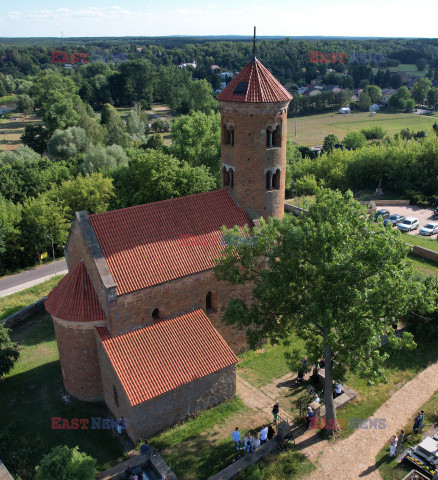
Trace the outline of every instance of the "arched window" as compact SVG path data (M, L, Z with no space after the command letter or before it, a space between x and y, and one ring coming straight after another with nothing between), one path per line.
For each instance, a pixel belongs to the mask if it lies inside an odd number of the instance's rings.
M266 130L266 147L269 148L280 147L281 145L281 123L274 128L273 126L268 126Z
M206 312L209 313L213 313L217 311L216 301L215 296L210 290L206 295Z
M266 184L266 190L275 190L280 188L280 181L281 169L278 167L273 167L275 168L270 168L265 170Z
M230 172L228 171L227 170L225 166L223 166L222 171L222 179L223 187L227 187L230 186L231 181L230 176Z
M154 321L159 320L160 318L160 314L158 308L155 308L152 313L152 317Z
M113 384L113 392L114 400L116 407L119 407L118 393L116 388Z
M235 127L231 126L224 125L223 137L223 141L225 145L234 146L234 128Z
M231 166L227 165L223 165L222 172L222 181L223 187L228 187L233 188L234 186L234 176L235 168Z

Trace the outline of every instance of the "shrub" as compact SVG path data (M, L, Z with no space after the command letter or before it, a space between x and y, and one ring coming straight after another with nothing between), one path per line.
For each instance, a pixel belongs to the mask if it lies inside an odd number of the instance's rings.
M367 140L382 139L383 139L386 133L386 132L382 127L378 126L372 126L374 127L365 128L360 131L365 137Z

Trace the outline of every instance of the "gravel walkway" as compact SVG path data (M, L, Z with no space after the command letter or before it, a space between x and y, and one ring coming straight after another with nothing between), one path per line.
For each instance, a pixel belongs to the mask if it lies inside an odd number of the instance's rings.
M306 431L296 439L297 448L316 464L317 468L305 480L348 480L353 479L382 480L374 461L377 454L393 433L399 433L400 429L413 420L417 411L434 393L438 388L438 363L434 363L392 395L390 399L377 410L371 419L385 419L386 429L359 429L347 438L334 443L321 439L315 431ZM253 408L265 411L266 402L272 399L239 377L237 381L237 391L242 400Z

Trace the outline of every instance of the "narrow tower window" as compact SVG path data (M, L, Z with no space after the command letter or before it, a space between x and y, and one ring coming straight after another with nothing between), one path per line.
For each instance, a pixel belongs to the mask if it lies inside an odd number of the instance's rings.
M223 137L223 141L225 145L234 146L234 129L232 126L228 127L225 125L224 124Z
M225 165L222 169L222 173L223 187L227 187L230 186L231 181L230 176L230 172L227 171Z
M279 189L280 187L280 169L277 169L273 176L272 183L272 188L275 189Z
M117 408L119 407L118 393L116 388L113 384L113 391L114 401Z
M280 147L281 145L281 125L277 125L275 128L271 126L267 127L266 132L266 147L269 148Z
M160 314L158 308L155 308L152 313L152 317L154 321L159 320L160 318Z
M279 168L271 168L265 170L266 184L266 190L275 190L280 188L280 179L281 169Z
M206 296L206 312L208 313L212 313L216 312L215 298L213 293L210 291L209 291Z

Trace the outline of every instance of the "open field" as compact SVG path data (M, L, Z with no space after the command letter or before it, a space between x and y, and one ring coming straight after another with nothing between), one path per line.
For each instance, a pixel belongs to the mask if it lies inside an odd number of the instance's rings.
M401 64L395 67L383 68L386 72L387 68L390 72L405 72L410 75L416 76L420 78L424 78L426 75L427 69L426 69L422 71L418 71L416 66L413 64ZM377 73L378 69L379 68L373 68L373 73Z
M33 113L25 117L23 114L9 114L8 118L0 120L0 150L13 150L21 144L21 137L27 124L34 124L41 123L41 119Z
M364 128L372 126L380 126L386 131L386 135L392 136L396 133L400 132L403 128L409 128L416 131L421 130L429 130L437 119L435 117L418 115L413 113L387 113L379 112L372 116L367 112L357 112L350 114L328 113L302 117L297 117L297 136L295 136L295 118L288 118L288 139L294 142L305 146L322 145L325 137L329 134L335 134L341 142L346 134L353 130L359 131Z

